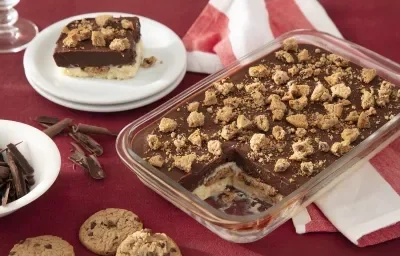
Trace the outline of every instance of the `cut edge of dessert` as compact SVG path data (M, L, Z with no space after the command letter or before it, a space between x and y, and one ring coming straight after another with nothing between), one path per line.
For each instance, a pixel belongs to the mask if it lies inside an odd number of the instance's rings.
M198 197L206 202L210 197L220 201L219 195L225 196L227 191L238 190L246 195L247 199L257 199L274 205L337 160L399 113L400 90L377 74L376 70L358 66L343 57L309 44L301 45L293 38L284 40L281 48L266 55L261 60L255 61L242 69L241 79L236 79L234 74L213 83L203 90L189 97L163 115L161 119L147 126L135 135L132 143L134 152ZM228 196L230 206L237 196ZM225 211L226 206L218 205L217 209ZM228 143L234 143L234 146L226 147Z
M143 53L143 43L141 39L140 22L138 17L114 17L111 15L100 15L94 18L90 18L72 21L64 27L58 40L53 56L56 63L62 70L66 76L86 78L115 79L121 80L134 78L141 65L144 58Z

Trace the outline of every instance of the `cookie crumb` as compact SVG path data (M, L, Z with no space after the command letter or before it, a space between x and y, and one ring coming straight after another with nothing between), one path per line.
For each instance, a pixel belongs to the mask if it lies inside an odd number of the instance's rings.
M369 83L375 78L377 73L375 69L371 69L363 68L361 73L362 81L365 83Z
M266 115L257 115L254 119L254 120L256 124L257 128L265 132L267 132L269 129L269 123L268 119Z
M233 123L223 126L220 136L226 140L229 140L233 138L237 134L238 130L236 126L236 122L231 122Z
M309 53L307 49L305 49L301 50L297 55L297 59L298 57L299 62L307 62L305 61L309 60Z
M249 74L251 77L262 78L266 77L268 76L270 72L269 71L264 65L260 64L260 65L250 67L249 70Z
M229 93L233 91L234 87L233 83L230 83L226 82L222 83L216 82L214 85L215 89L223 95L225 96L229 94Z
M267 148L268 146L269 141L265 134L258 133L254 133L250 140L250 147L252 150L256 152Z
M222 143L220 141L216 140L210 140L207 145L208 151L209 152L214 155L219 156L222 154Z
M300 171L307 174L308 175L312 174L314 170L314 166L312 162L301 162L300 167Z
M196 146L201 147L202 143L202 138L201 133L199 129L197 129L190 135L189 135L188 139L192 144Z
M217 104L217 99L215 91L211 90L207 90L206 92L205 90L205 98L203 102L203 103L205 106L209 106Z
M289 79L288 74L284 71L278 70L273 74L272 78L277 85L280 85L286 83Z
M205 117L203 113L195 111L194 111L190 113L187 119L187 122L189 126L190 127L195 128L193 127L198 127L203 126L205 121Z
M283 41L283 46L284 50L289 51L297 51L298 47L298 44L296 39L294 38L288 38Z
M360 134L359 129L357 128L347 128L342 131L341 136L344 141L349 141L349 143L351 143L353 142L357 139Z
M104 36L101 32L97 31L93 31L91 37L92 45L95 46L103 47L106 46L106 42Z
M312 93L311 97L311 101L319 101L324 102L329 101L331 100L331 96L328 89L323 86L322 83L318 83L313 92Z
M151 149L155 150L159 149L162 145L162 144L158 137L155 135L150 134L150 135L147 136L147 141L148 145Z
M171 132L175 130L177 126L177 122L175 120L168 118L162 118L159 125L159 128L161 132Z
M157 58L154 56L149 56L151 57L144 58L141 64L141 67L144 68L149 68L155 65L157 61Z
M314 149L311 143L310 139L305 139L307 140L295 142L292 146L292 148L294 152L290 157L289 159L292 160L301 161L305 160L306 157L314 153Z
M286 132L281 126L274 126L272 130L272 134L276 140L283 140L285 138Z
M148 161L151 165L156 167L161 168L163 166L164 162L164 158L160 155L156 155L156 156L151 157Z
M339 83L341 84L337 84L331 87L332 97L336 97L336 96L341 98L346 99L350 96L351 92L351 88L347 86L343 83Z
M110 23L113 19L113 16L111 15L100 15L96 17L95 16L95 21L98 26L100 27L104 27Z
M296 115L291 115L286 117L286 121L293 125L294 126L298 128L308 128L308 125L307 116L303 114L294 114Z
M276 52L275 53L275 57L278 59L287 63L293 63L294 61L294 59L291 54L285 51L281 50Z
M339 156L340 156L350 151L351 149L350 142L348 141L343 141L341 142L335 142L331 147L331 151L334 155Z
M216 120L225 122L227 123L233 119L234 115L233 108L228 106L224 106L223 108L218 109L216 116Z
M200 103L196 101L197 102L192 102L188 104L187 109L190 113L191 112L198 111L198 110Z
M112 50L121 52L129 48L130 48L130 43L128 39L126 38L121 39L119 38L115 38L117 39L112 39L114 40L110 43L109 48Z
M318 144L319 142L318 146L319 150L323 152L328 152L330 149L329 144L327 142L319 141Z
M290 166L290 162L288 160L281 158L277 160L274 167L274 172L283 172L287 170Z
M122 19L121 22L121 24L122 28L127 29L134 30L134 27L132 22L126 19Z
M252 124L251 120L250 120L244 115L239 115L236 122L237 122L237 128L240 129L245 129L251 126Z
M192 165L196 158L196 154L192 153L193 154L190 154L182 156L174 156L174 161L173 165L179 169L184 171L187 173L191 172Z
M361 129L365 129L370 128L370 124L369 117L365 112L361 112L358 119L357 123L357 127Z

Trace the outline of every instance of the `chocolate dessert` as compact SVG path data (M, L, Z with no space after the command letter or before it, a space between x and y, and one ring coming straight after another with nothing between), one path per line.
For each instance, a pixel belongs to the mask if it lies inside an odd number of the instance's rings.
M142 48L140 28L140 22L138 17L123 17L115 18L110 15L102 15L95 18L84 19L71 22L63 29L61 35L57 41L55 50L53 55L56 65L63 68L66 75L78 77L92 77L112 79L125 79L134 77L142 61Z
M293 37L284 41L281 48L238 70L174 107L160 119L141 130L132 140L132 150L150 164L211 205L230 214L243 215L263 211L281 200L349 151L395 116L400 112L400 92L394 85L377 75L376 70L361 67L342 57L312 45L298 44Z

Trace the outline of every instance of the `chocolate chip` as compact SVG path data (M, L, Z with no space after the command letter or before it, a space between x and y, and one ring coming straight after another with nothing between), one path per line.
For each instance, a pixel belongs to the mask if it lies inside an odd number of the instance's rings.
M93 236L93 232L89 232L88 235L89 236Z
M116 223L115 223L112 221L108 220L107 226L110 228L112 227L116 227L117 226Z
M35 242L34 247L37 247L41 245L37 243L36 243Z
M166 253L164 253L163 256L170 256L170 253L168 252Z
M95 226L96 228L97 223L95 222L91 222L90 228L93 229L94 229Z
M176 252L178 251L174 248L172 248L171 247L170 252Z
M156 256L156 254L152 252L148 252L147 251L146 256Z
M11 252L10 251L9 256L15 255L17 253L15 252Z
M43 246L47 249L52 249L52 245L51 244L47 244Z
M164 242L163 244L162 242L160 245L161 248L164 248L165 246Z

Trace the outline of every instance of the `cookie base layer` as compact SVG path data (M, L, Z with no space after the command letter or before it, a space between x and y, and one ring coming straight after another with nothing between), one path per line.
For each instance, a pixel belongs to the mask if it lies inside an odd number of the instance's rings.
M136 74L142 62L143 58L143 44L141 40L136 44L136 56L135 63L131 65L114 66L96 67L91 67L83 68L79 67L67 68L63 68L63 73L68 76L75 77L87 78L89 77L93 78L106 79L112 80L113 79L123 80L133 78Z

